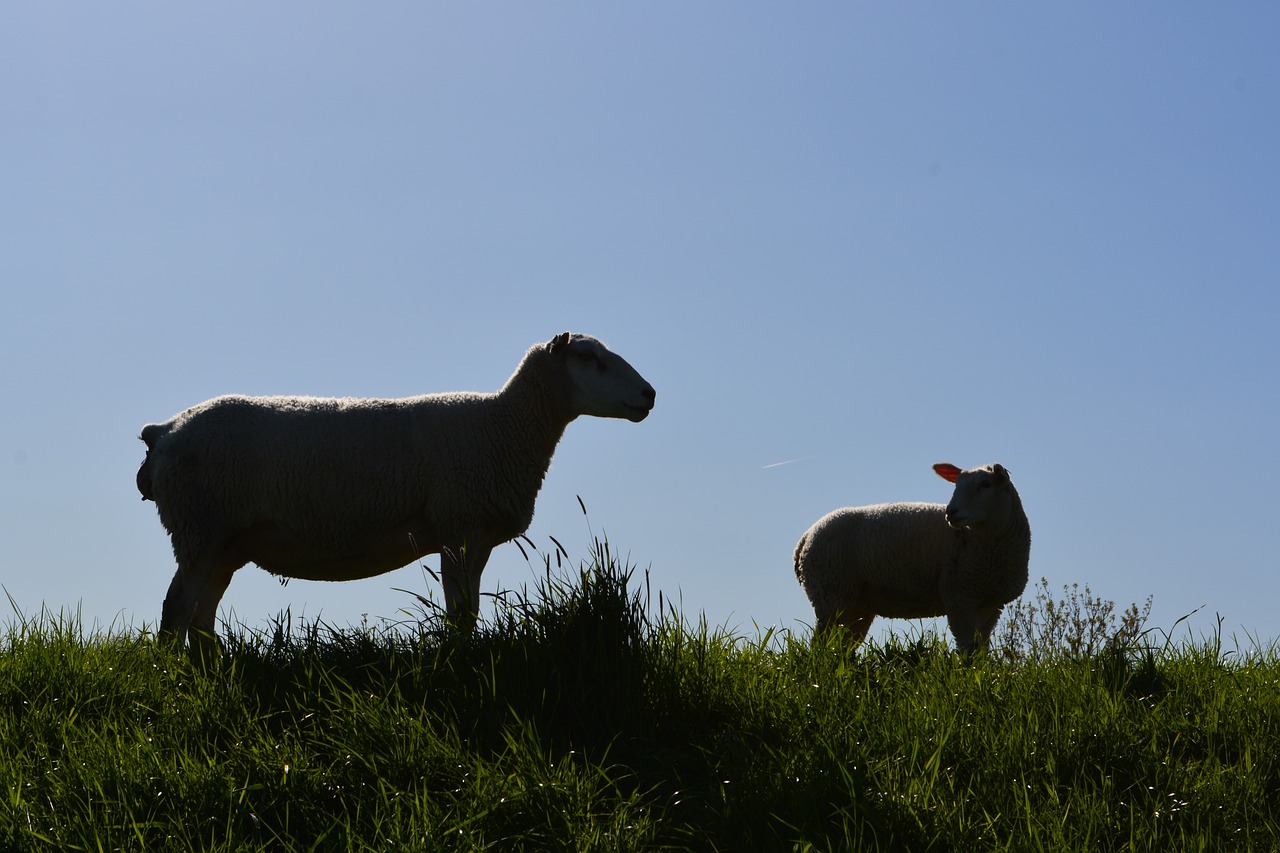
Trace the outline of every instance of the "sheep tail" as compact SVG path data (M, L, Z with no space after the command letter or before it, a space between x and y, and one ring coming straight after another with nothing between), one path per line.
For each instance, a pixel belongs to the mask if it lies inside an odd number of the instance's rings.
M151 453L155 442L163 428L160 424L148 424L142 430L139 437L147 446L147 453L138 471L136 478L136 484L143 501L154 500L153 489L152 466Z

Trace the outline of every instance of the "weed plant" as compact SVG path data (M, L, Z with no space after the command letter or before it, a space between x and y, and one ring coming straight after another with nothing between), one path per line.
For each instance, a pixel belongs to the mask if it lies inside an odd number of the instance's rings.
M1117 624L1114 602L1097 597L1086 583L1082 594L1079 584L1063 585L1063 598L1055 600L1046 579L1041 577L1030 600L1021 597L1009 606L997 629L996 644L1004 658L1010 660L1044 660L1089 658L1104 652L1126 654L1137 650L1144 640L1153 598L1149 595L1142 607L1134 603L1121 613Z
M199 668L142 633L86 635L76 620L46 614L14 620L0 640L0 850L608 850L1262 850L1280 847L1280 665L1273 648L1223 655L1220 640L1145 646L1144 609L1126 610L1115 624L1113 607L1073 588L1051 610L1042 595L1010 613L1001 644L988 656L963 661L936 635L849 647L838 634L818 641L784 631L746 637L687 620L667 599L651 600L648 579L599 539L581 565L545 556L534 588L504 594L473 636L457 637L425 598L408 623L343 629L281 617L267 632L229 631L220 660Z

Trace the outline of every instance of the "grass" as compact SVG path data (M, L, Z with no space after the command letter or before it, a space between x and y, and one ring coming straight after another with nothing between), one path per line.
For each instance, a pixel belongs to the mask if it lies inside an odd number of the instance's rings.
M453 637L427 603L411 624L341 630L282 619L267 633L232 632L221 661L199 669L140 634L85 635L75 619L19 617L0 642L0 850L937 850L1251 850L1280 848L1280 659L1270 648L1228 656L1214 640L1154 643L1137 607L1116 616L1112 605L1071 589L1056 603L1046 585L1006 619L1002 640L988 656L964 662L933 636L849 648L785 633L746 638L689 621L661 598L655 608L646 581L599 540L591 559L577 569L547 567L536 588L506 595L472 638Z

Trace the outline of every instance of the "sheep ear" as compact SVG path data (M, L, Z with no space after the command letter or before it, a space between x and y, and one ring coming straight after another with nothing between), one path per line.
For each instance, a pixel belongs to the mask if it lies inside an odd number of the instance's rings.
M941 477L951 483L955 483L962 472L961 469L949 463L938 463L933 466L933 470Z
M566 346L570 340L571 336L571 332L564 332L557 335L548 343L547 348L549 352L554 353Z
M996 479L1001 482L1009 482L1011 478L1008 470L996 462L993 466L993 473Z

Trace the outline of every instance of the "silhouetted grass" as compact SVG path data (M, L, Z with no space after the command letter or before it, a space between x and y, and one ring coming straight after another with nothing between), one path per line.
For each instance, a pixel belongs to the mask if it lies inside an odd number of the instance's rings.
M232 632L222 660L201 670L141 635L84 635L76 621L47 615L13 622L0 644L0 850L179 850L1227 850L1270 849L1280 841L1280 662L1272 649L1224 656L1219 640L1149 647L1141 630L1085 649L1049 632L1014 617L1023 651L962 661L934 636L847 649L836 635L819 642L785 633L743 638L687 619L661 599L653 605L647 579L597 540L591 557L576 569L546 557L534 589L506 593L472 638L453 636L427 601L413 623L342 630L283 617L266 633ZM1069 597L1059 614L1113 612Z

